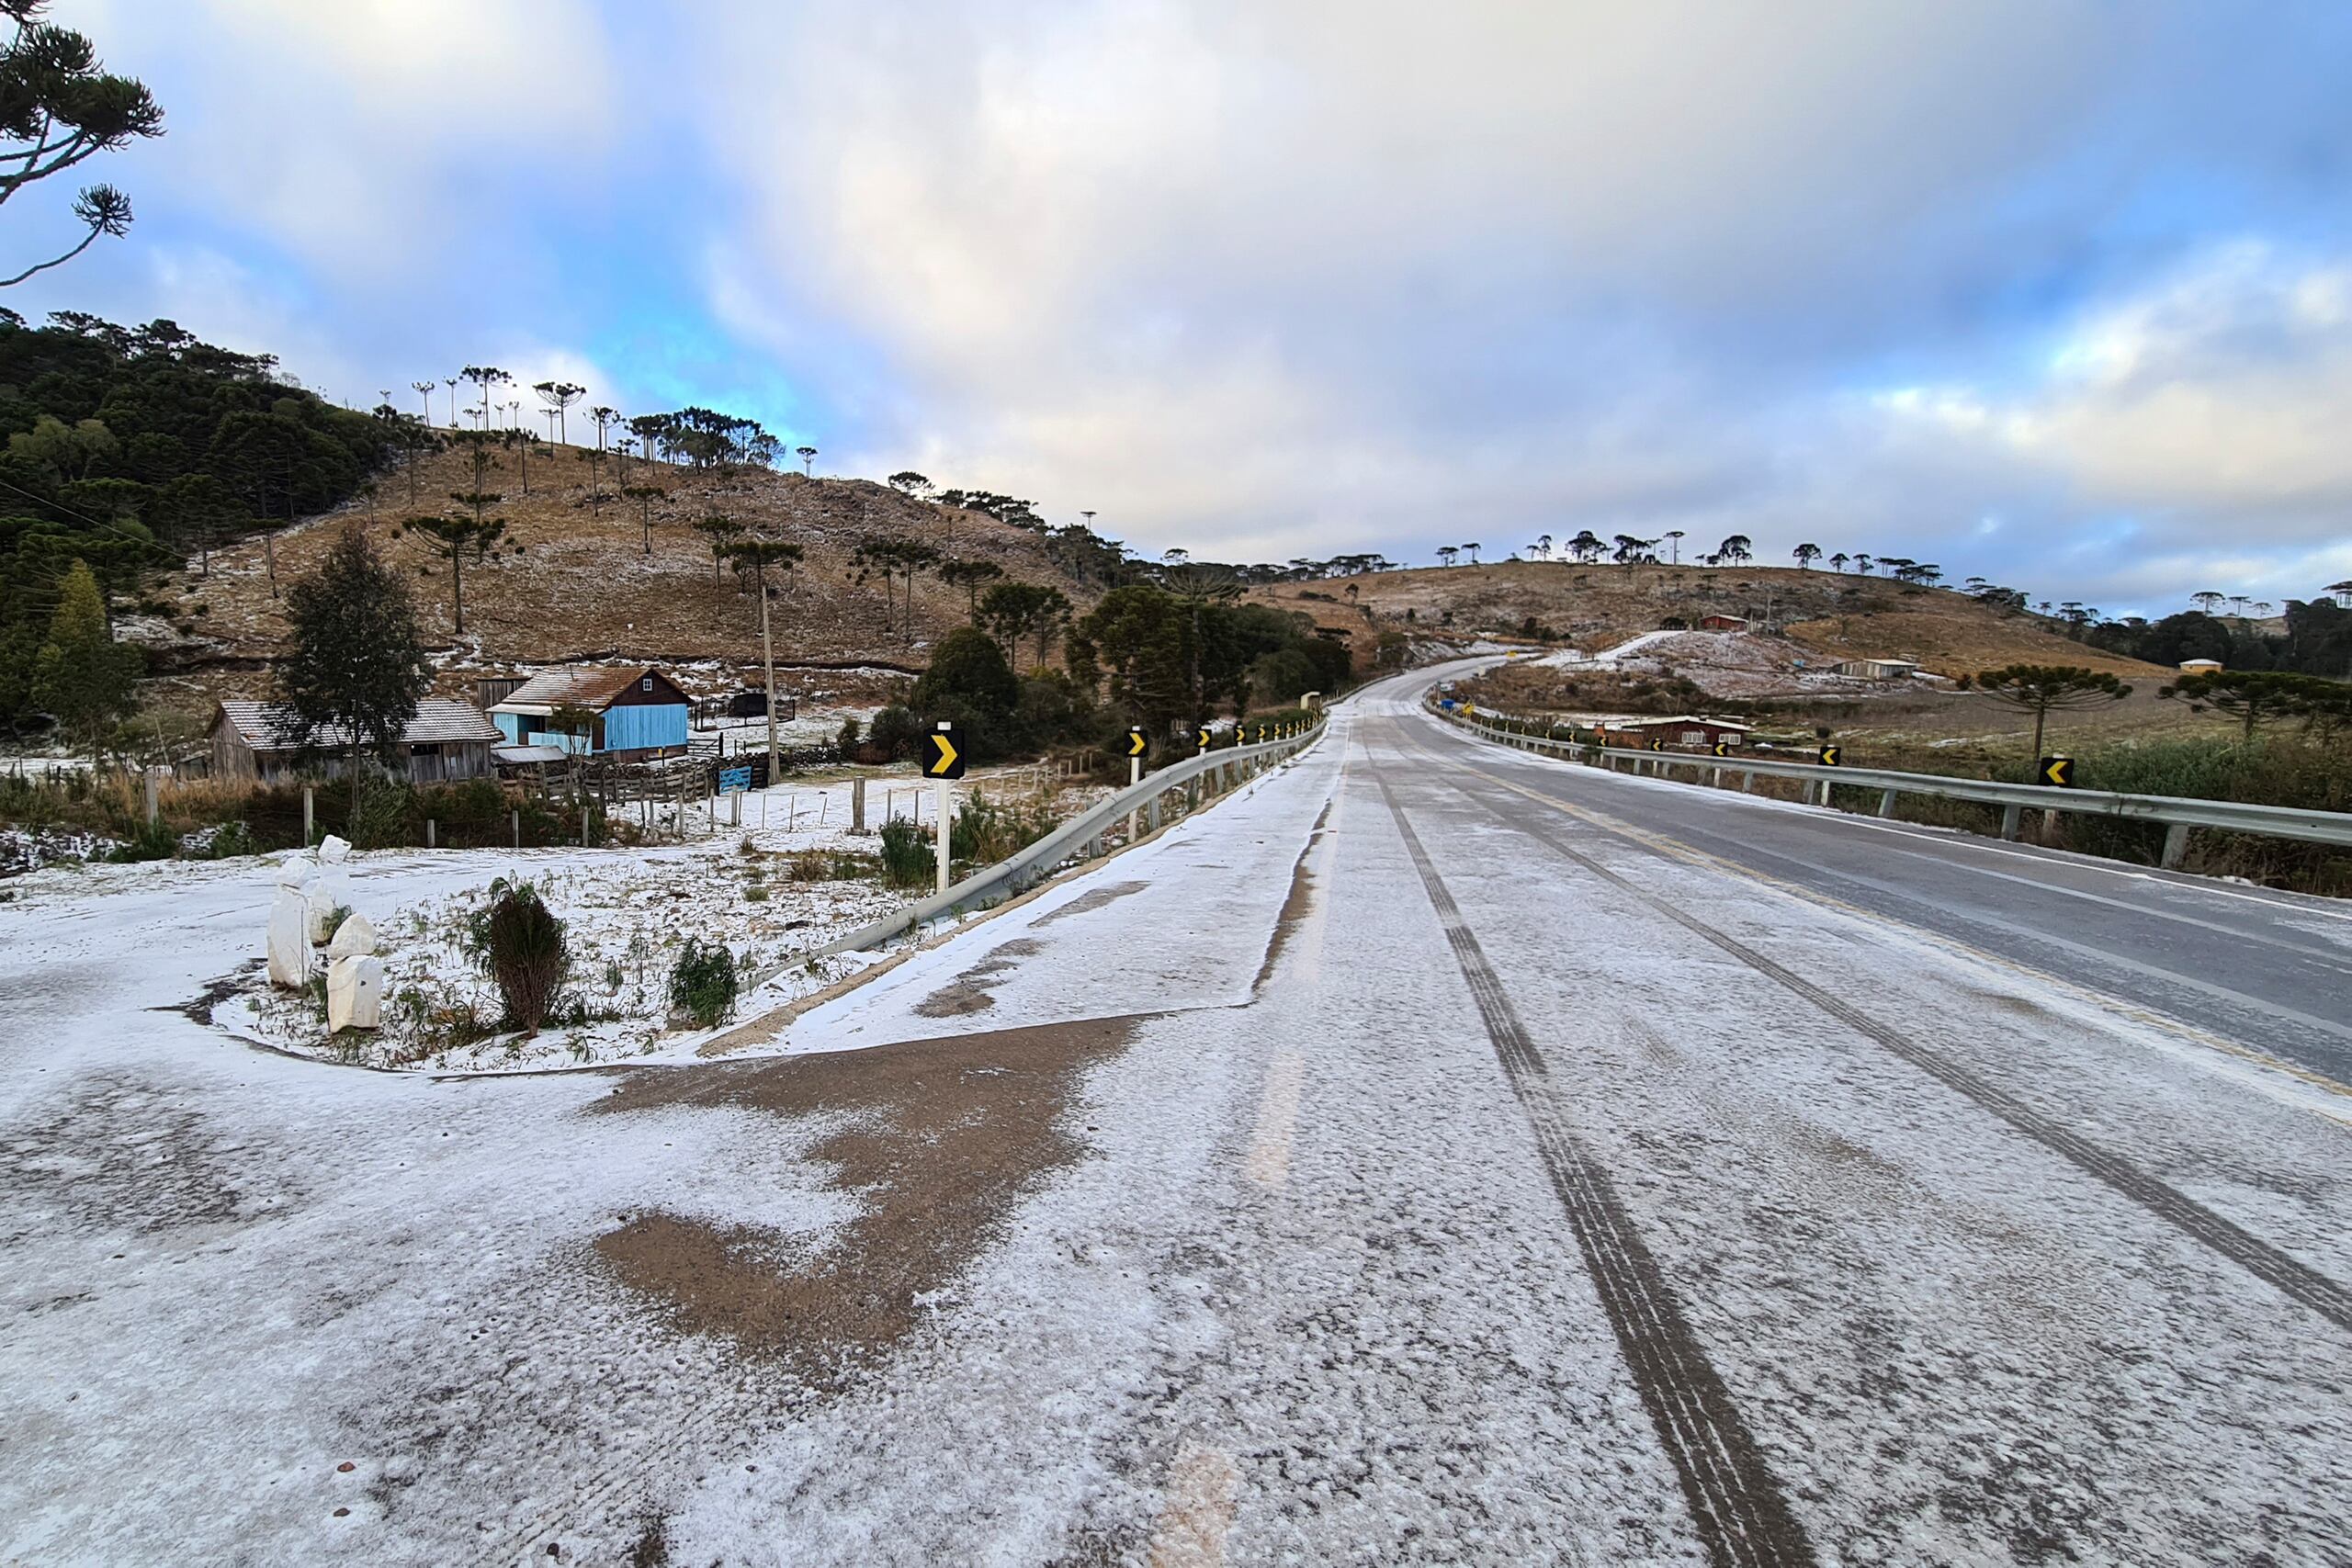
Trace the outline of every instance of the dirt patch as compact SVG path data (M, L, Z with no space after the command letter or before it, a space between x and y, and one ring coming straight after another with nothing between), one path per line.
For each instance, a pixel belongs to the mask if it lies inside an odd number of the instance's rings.
M963 1017L983 1011L994 1005L991 991L1017 967L1016 960L1043 952L1045 944L1022 937L999 945L978 964L956 976L952 981L916 1003L912 1010L918 1016L929 1018Z
M1033 921L1032 929L1040 928L1062 919L1099 909L1120 898L1143 891L1148 885L1142 881L1128 881L1092 890Z
M209 1027L215 1008L249 988L252 977L266 964L265 960L255 959L209 983L198 996L186 1002L155 1007L147 1010L178 1013L201 1025Z
M1307 859L1324 830L1333 805L1328 800L1295 864L1289 890L1283 905L1263 961L1252 983L1252 996L1260 993L1270 980L1282 955L1298 925L1302 923L1312 903L1312 879L1307 871Z
M749 1352L782 1360L820 1387L844 1384L865 1358L896 1343L917 1321L917 1299L944 1286L998 1237L1010 1209L1048 1172L1074 1163L1086 1148L1063 1124L1069 1097L1084 1070L1125 1049L1140 1020L1134 1017L975 1033L853 1052L678 1070L639 1070L594 1111L610 1115L682 1106L746 1108L786 1116L848 1112L845 1125L812 1148L811 1157L836 1166L835 1186L860 1198L863 1211L817 1251L778 1234L754 1229L721 1230L675 1214L644 1214L597 1239L595 1252L623 1284L655 1300L681 1331L729 1337Z

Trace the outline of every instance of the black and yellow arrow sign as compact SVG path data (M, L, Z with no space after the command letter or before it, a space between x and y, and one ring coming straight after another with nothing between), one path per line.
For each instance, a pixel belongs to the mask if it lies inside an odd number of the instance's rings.
M960 779L965 773L965 762L958 742L958 737L952 724L942 724L925 735L930 747L924 768L925 776L949 780Z
M2041 779L2047 784L2063 788L2075 787L2075 759L2070 756L2048 756L2040 760Z
M1717 757L1725 757L1731 754L1731 747L1727 741L1718 740L1713 745L1713 754Z
M1259 743L1263 743L1267 738L1267 725L1261 724L1257 727L1257 734L1256 739Z
M1199 728L1197 734L1197 749L1204 751L1210 750L1212 746L1212 732L1204 726Z
M1648 743L1648 750L1655 751L1664 751L1665 744L1662 739L1653 738Z
M1820 765L1832 767L1840 765L1841 749L1836 744L1825 744L1818 749L1817 761Z
M1128 748L1125 754L1132 758L1139 759L1148 755L1149 748L1148 739L1144 729L1139 727L1131 727L1127 733Z

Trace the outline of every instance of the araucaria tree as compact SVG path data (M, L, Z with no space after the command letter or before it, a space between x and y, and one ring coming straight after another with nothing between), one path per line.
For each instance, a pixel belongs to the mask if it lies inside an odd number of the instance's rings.
M560 444L568 445L565 420L566 411L584 396L586 389L576 384L550 380L534 384L533 389L548 410L554 414L558 423L557 439Z
M770 590L765 578L769 569L797 561L803 553L799 546L772 539L753 537L725 546L725 552L739 572L752 576L760 604L760 618L766 694L766 746L771 781L777 776L778 752L775 666L770 615Z
M650 507L657 501L663 499L667 492L662 487L648 485L625 487L621 492L624 498L638 502L640 509L640 520L644 555L650 556Z
M343 731L356 811L364 763L369 752L387 760L396 755L404 731L432 682L407 588L356 525L346 525L314 575L297 582L287 596L291 635L274 678L277 702L294 722L288 739L313 750L328 726Z
M1039 584L1012 581L990 587L978 604L977 621L1004 648L1008 660L1016 660L1020 643L1024 637L1036 639L1038 668L1047 665L1053 638L1069 623L1072 604L1059 589Z
M1801 543L1791 552L1802 570L1809 569L1812 562L1821 557L1822 551L1817 545L1810 543Z
M1004 575L1002 568L994 561L951 559L940 561L935 570L942 581L952 587L960 586L966 589L967 595L967 610L972 625L978 625L978 594L981 588Z
M163 134L163 112L140 81L105 72L89 39L81 33L40 20L48 0L0 0L0 11L15 23L15 31L0 59L0 206L25 186L70 169L96 154ZM75 257L100 235L120 236L133 219L128 197L109 184L84 186L73 204L74 214L88 230L80 242L58 256L30 265L0 282L0 288L10 287Z
M134 684L143 661L138 648L113 640L101 590L88 566L77 558L62 581L60 600L35 660L32 694L35 703L55 719L61 730L80 743L96 763L114 726L135 709Z
M720 514L713 514L695 521L692 525L708 540L714 559L714 582L719 581L719 573L729 545L744 532L742 525L732 519Z
M491 428L490 394L494 386L512 382L513 378L506 371L494 367L468 367L462 372L463 378L475 384L481 393L481 431L486 434ZM455 415L453 411L453 426L455 423Z
M403 525L402 534L418 541L431 555L448 563L452 577L454 635L463 636L462 571L469 560L479 567L503 558L499 547L505 538L506 522L477 516L412 517Z
M2251 743L2261 724L2307 712L2307 703L2323 693L2335 693L2340 702L2340 685L2331 681L2290 672L2224 670L2189 674L2159 689L2159 697L2187 701L2193 711L2217 710L2240 720L2243 739Z
M2112 672L2073 667L2013 664L1961 679L1962 689L1973 689L2012 709L2033 715L2030 769L2041 756L2047 718L2052 712L2097 708L2130 696L2132 688Z

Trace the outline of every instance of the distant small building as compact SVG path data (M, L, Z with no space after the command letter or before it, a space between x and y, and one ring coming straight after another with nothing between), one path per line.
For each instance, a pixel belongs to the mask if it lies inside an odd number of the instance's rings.
M1907 679L1917 672L1920 667L1914 661L1883 659L1862 659L1844 661L1831 666L1831 674L1874 680L1892 680Z
M627 761L663 755L687 747L691 700L674 682L650 666L550 671L530 678L492 706L489 716L508 746L554 747L569 754L605 755ZM585 735L551 728L552 716L566 708L584 710L591 716Z
M1697 625L1701 630L1719 632L1743 632L1748 629L1749 622L1744 617L1717 614L1702 616Z
M1604 745L1645 748L1655 739L1678 748L1710 749L1716 744L1744 745L1751 727L1736 722L1693 716L1609 716L1594 721Z
M478 708L461 701L425 698L404 731L390 771L414 784L433 784L491 776L494 771L491 749L502 739L499 729ZM304 736L299 721L285 708L257 701L226 700L218 705L210 731L212 776L272 784L303 772ZM345 772L350 742L350 731L339 726L322 726L307 737L315 753L309 769L333 778Z
M2183 673L2195 674L2220 671L2225 667L2222 661L2210 659L2193 659L2178 662L2178 668Z

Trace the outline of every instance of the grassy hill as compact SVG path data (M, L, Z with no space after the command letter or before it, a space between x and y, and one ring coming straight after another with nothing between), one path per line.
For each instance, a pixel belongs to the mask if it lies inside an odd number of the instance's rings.
M465 636L455 634L449 569L398 531L401 518L453 511L449 493L472 490L469 461L457 451L420 458L413 479L398 465L379 476L378 494L211 555L209 577L193 569L167 576L139 631L155 651L155 667L188 688L257 687L284 635L283 601L270 592L270 557L281 589L312 568L345 518L362 521L391 558L413 570L422 625L452 676L582 658L618 657L667 664L756 662L760 653L759 601L741 590L731 569L715 570L709 542L691 524L718 513L804 547L806 557L771 607L779 662L921 669L931 641L967 617L967 593L923 574L915 581L911 636L904 625L905 587L895 587L901 611L889 617L879 578L860 585L851 554L868 536L918 539L951 558L995 562L1010 579L1052 583L1083 610L1094 597L1049 560L1039 536L982 515L918 501L876 483L751 470L724 474L633 461L628 483L659 486L648 549L638 502L620 500L608 466L601 507L590 504L590 469L582 448L559 447L552 457L528 457L528 496L520 455L502 449L487 486L506 498L490 513L508 523L508 558L464 569Z
M1910 586L1882 578L1786 568L1591 565L1521 561L1476 566L1422 569L1253 589L1250 597L1313 614L1319 624L1346 630L1366 658L1382 631L1453 637L1523 636L1530 621L1586 652L1597 652L1676 620L1693 625L1709 614L1738 615L1760 623L1769 615L1804 655L1825 660L1872 658L1909 660L1936 673L1955 677L2012 662L2070 664L2153 678L2158 668L2075 642L2041 616L1994 608L1956 592Z

